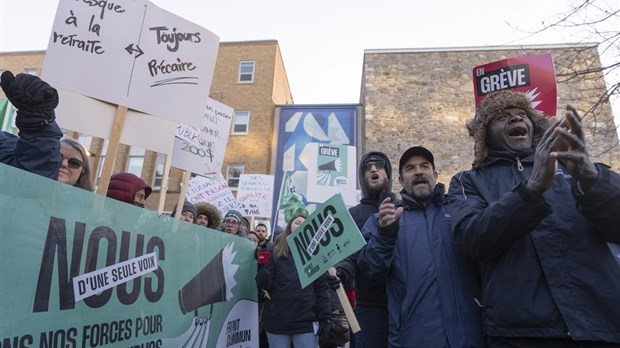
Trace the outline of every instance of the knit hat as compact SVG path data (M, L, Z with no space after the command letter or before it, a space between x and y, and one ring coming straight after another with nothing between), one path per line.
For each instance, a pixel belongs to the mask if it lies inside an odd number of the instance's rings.
M240 224L241 222L243 217L239 211L235 210L229 210L225 215L224 219L225 218L232 218L236 219Z
M511 90L501 90L487 95L476 111L475 117L466 123L469 135L475 139L473 169L481 168L488 154L488 148L486 142L486 137L487 127L492 118L510 107L515 108L523 109L526 113L533 125L533 132L532 147L535 148L549 125L549 118L544 116L540 111L534 109L531 105L531 101L528 96L524 93Z
M193 213L194 217L198 216L197 215L197 209L195 205L190 202L186 201L185 201L183 205L182 213L185 212L189 212ZM175 204L173 208L171 216L174 217L176 213L177 209L177 205Z

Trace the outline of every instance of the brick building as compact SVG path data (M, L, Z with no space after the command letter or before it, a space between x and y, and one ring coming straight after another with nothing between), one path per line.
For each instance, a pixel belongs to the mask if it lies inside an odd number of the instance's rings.
M220 43L210 94L210 98L217 100L231 107L235 110L223 166L222 173L233 187L237 184L239 175L244 173L269 174L271 169L271 151L274 141L275 111L276 105L292 104L293 100L278 42L274 40L263 41L229 42ZM154 210L158 210L161 182L163 174L163 161L158 160L158 154L148 150L120 144L113 172L129 171L141 177L155 189L147 202L147 208ZM23 72L40 75L46 51L0 53L0 70L10 70L16 73ZM91 164L95 173L101 173L106 152L107 140L92 137L67 130L67 135L77 138L92 152ZM170 211L178 199L182 177L182 171L172 168L163 211Z
M593 160L608 164L616 171L620 170L620 149L611 109L608 103L586 115L585 111L589 110L606 90L602 72L598 71L583 78L571 78L572 72L586 69L595 70L601 67L596 44L579 46L571 45L550 45L414 49L385 50L377 49L365 50L360 100L364 109L365 144L363 151L377 150L384 151L396 165L403 151L412 146L422 144L435 153L439 181L448 185L452 175L461 170L470 169L473 158L473 141L468 135L464 124L474 116L472 67L510 57L549 53L553 55L558 83L558 111L560 115L566 104L573 104L584 118L587 145ZM400 191L396 170L394 190Z

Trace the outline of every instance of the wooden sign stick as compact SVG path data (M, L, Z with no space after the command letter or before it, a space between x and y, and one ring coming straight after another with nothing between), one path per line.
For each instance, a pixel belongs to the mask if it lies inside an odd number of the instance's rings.
M171 154L166 154L166 157L164 166L164 170L161 183L158 210L158 214L162 214L164 210L164 205L169 183L169 174L171 166Z
M361 331L359 324L343 287L341 283L339 288L335 290L337 294L342 306L350 326L352 333L356 333ZM328 271L331 276L337 276L336 268L330 267Z
M128 109L126 106L118 105L114 122L106 154L104 165L97 189L97 194L104 196L106 196L118 148L119 143Z
M182 213L183 206L185 199L188 184L190 179L191 173L191 172L186 170L184 172L182 184L180 191L179 198L177 202L175 216L175 220L179 220Z

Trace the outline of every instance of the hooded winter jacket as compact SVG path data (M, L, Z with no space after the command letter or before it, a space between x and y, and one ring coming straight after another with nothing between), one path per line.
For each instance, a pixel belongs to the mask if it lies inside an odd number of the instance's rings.
M131 204L134 204L134 199L137 192L142 189L145 189L145 200L151 194L152 190L141 178L131 173L126 172L122 173L112 174L106 196L108 197Z
M531 151L522 155L491 153L481 169L461 172L452 177L449 196L454 238L465 254L476 260L481 274L484 327L487 334L492 336L566 338L620 343L620 270L605 242L620 242L620 175L597 163L599 175L593 187L585 194L577 194L574 188L574 180L562 165L558 166L553 185L539 197L526 188L526 182L532 174L534 155Z
M379 231L378 214L374 214L364 226L364 234L371 234L370 243L360 252L359 261L360 271L375 279L385 279L387 292L389 320L389 347L485 347L481 327L480 309L476 303L478 292L478 279L471 263L467 261L453 243L450 225L450 215L444 197L445 190L443 184L437 184L426 206L422 206L409 197L405 191L401 192L404 210L398 221Z

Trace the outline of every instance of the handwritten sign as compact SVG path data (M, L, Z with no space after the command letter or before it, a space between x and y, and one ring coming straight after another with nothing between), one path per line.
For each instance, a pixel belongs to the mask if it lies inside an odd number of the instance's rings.
M194 204L201 202L206 202L214 205L218 210L221 216L224 216L229 210L237 208L237 203L231 191L223 177L220 174L217 178L213 179L197 176L191 179L189 182L186 195L187 200Z
M203 113L212 80L220 39L210 31L159 8L149 1L139 0L127 0L119 2L80 0L60 0L50 38L41 77L56 87L134 109L145 113L200 127L202 122L199 115Z
M253 217L270 217L272 212L272 201L273 197L274 177L271 175L241 174L237 194L238 209L244 216Z
M172 166L190 171L205 176L210 176L221 172L221 168L223 163L231 123L234 110L230 107L215 100L209 98L203 119L203 124L201 128L197 128L179 123L176 129L172 159Z
M501 90L510 89L526 93L531 101L532 107L542 112L548 116L554 116L557 111L557 91L554 64L551 54L543 54L505 59L474 67L472 71L474 84L475 106L478 107L487 94Z

